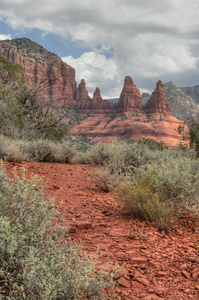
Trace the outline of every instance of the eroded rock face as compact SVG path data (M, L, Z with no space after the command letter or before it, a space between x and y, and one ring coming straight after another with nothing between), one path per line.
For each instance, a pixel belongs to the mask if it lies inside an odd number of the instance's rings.
M156 87L150 98L147 103L145 108L147 113L161 113L165 115L171 115L171 112L168 103L166 99L166 95L165 94L163 85L161 80L160 79L157 83Z
M54 103L58 106L68 105L72 103L76 89L75 73L75 69L65 63L62 62L61 58L54 54L49 52L42 47L28 39L17 39L9 41L4 41L0 42L0 55L4 57L10 61L15 64L19 64L22 66L27 82L27 84L30 89L34 89L39 84L43 81L42 88L40 93L40 97L42 101L46 98L51 99L56 102Z
M143 104L142 102L140 93L138 89L135 84L134 84L132 79L129 75L125 77L124 86L118 102L116 105L116 111L119 112L123 113L124 112L128 112L134 110L138 110L142 108Z

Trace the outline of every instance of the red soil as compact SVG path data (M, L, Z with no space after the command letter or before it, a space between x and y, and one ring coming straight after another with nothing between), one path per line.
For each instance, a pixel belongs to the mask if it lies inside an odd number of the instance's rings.
M198 295L199 285L198 280L199 276L198 239L198 218L192 214L185 213L168 236L164 233L160 233L146 222L133 219L123 211L112 194L103 192L93 180L93 167L88 165L76 165L41 163L23 163L6 163L7 172L10 177L14 166L18 169L25 167L27 171L27 175L34 174L44 177L47 181L44 191L46 196L54 198L56 204L64 214L63 226L70 226L70 230L68 234L74 242L83 243L83 249L91 256L97 258L97 264L96 269L109 263L107 270L113 269L115 264L120 265L120 270L115 277L116 286L115 291L115 296L119 296L123 299L138 299L147 300L158 299L179 300L198 299Z

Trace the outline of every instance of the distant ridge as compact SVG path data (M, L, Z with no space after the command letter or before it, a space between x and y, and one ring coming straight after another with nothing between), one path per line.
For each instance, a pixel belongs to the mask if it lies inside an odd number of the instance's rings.
M198 104L199 104L199 85L196 86L179 88L185 93L185 94L189 96Z
M190 95L193 91L198 89L198 86L194 87L186 88L180 88L176 87L170 80L170 82L163 84L167 100L169 104L171 111L172 115L181 120L185 120L190 117L197 121L198 119L199 121L199 105L195 102L193 98L188 95L188 91L186 94L184 90L190 91Z

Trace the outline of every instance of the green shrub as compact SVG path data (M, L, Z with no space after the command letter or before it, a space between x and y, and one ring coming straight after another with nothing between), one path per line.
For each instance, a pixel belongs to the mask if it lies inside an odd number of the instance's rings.
M1 135L0 136L0 159L5 160L16 162L18 162L23 160L27 160L27 154L25 153L23 154L18 143L13 140L12 140Z
M174 221L182 212L185 209L193 207L197 210L199 197L199 160L183 156L183 152L179 151L166 151L161 157L157 157L157 160L140 166L139 168L135 169L133 174L131 173L127 181L117 189L116 194L125 209L135 217L150 221L161 230L168 231Z
M152 162L156 160L158 155L161 155L160 151L155 152L151 150L145 145L134 142L135 143L129 143L121 141L111 143L95 145L87 154L87 162L93 164L93 165L98 164L103 166L96 170L96 178L103 183L103 188L108 191L109 190L113 190L118 184L129 180L129 179L141 165L143 165L148 162Z
M183 209L198 207L199 191L199 161L196 157L196 152L192 149L182 150L178 149L174 150L167 149L161 144L155 144L151 142L138 142L129 143L122 141L105 144L95 145L87 154L87 161L92 163L102 165L96 168L95 175L97 181L102 184L102 189L106 191L111 191L116 189L116 193L126 210L136 217L150 221L160 229L169 230L175 219L179 215ZM118 191L118 186L121 186Z
M154 184L157 189L162 190L165 198L175 199L182 203L187 199L191 198L197 201L199 193L199 160L189 158L182 156L174 157L166 155L151 164L146 164L137 169L135 176L138 178L149 178L154 177Z
M29 141L17 140L9 139L5 137L0 135L0 157L1 159L15 162L27 160L26 161L48 162L65 163L71 163L75 162L76 157L77 153L75 146L70 142L64 141L60 143L47 140L41 140Z
M75 160L74 159L77 154L75 147L69 142L56 143L51 141L45 140L37 140L39 141L27 142L21 147L23 152L27 153L28 157L29 157L29 161L48 162L67 163L71 163Z
M123 141L118 141L114 142L105 144L97 144L92 147L87 153L87 159L88 163L90 163L94 165L105 165L109 162L112 157L116 157L118 156L122 162L123 163L127 166L132 166L137 167L146 162L150 159L150 158L155 160L155 158L156 154L147 147L146 145L140 144L136 142L130 143Z
M180 211L181 210L177 210L173 202L169 199L162 198L161 192L155 188L154 178L152 177L151 179L147 179L143 178L136 182L131 184L126 184L122 185L117 189L116 194L120 202L126 211L134 217L142 220L146 220L150 222L160 230L164 230L166 232L170 229Z
M69 299L85 299L87 296L90 299L102 299L102 289L110 285L111 282L106 280L108 274L95 274L93 270L93 263L81 253L80 258L80 249L65 238L65 230L59 226L59 222L58 213L50 200L44 200L42 190L38 188L39 178L35 177L26 180L25 171L22 172L21 179L15 175L14 180L10 180L6 175L4 169L1 164L0 171L0 277L0 299Z

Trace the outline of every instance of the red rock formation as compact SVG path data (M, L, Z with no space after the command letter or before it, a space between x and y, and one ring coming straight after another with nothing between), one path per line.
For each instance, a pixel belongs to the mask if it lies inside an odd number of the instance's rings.
M83 102L81 101L86 101L90 98L88 94L88 91L87 91L85 86L86 84L84 79L82 79L81 82L78 87L75 93L75 99L78 101Z
M186 146L189 144L189 140L187 138L184 140L183 136L178 133L178 129L179 125L184 125L183 122L171 116L166 116L158 114L153 114L151 117L151 122L148 121L145 112L138 112L137 116L133 116L129 115L128 117L124 118L119 114L107 114L97 113L83 119L80 124L75 125L71 130L71 134L83 134L85 135L94 142L110 142L114 140L119 140L120 138L130 140L151 139L157 142L164 142L167 146L171 147L177 147L180 143ZM188 134L188 129L185 125L185 133Z
M0 55L4 57L10 61L15 64L19 64L22 66L27 82L27 84L30 89L34 89L40 82L45 81L42 89L39 97L43 100L44 98L51 99L55 100L57 106L69 105L73 102L74 94L76 89L75 74L75 69L65 63L56 55L47 51L36 43L31 41L28 39L16 39L9 41L4 41L0 42Z
M100 89L97 87L93 95L93 102L99 102L103 100L100 93Z
M90 106L90 109L95 110L93 111L101 113L108 112L109 112L113 106L113 103L110 102L106 100L103 100L100 93L100 89L97 87L93 95L93 99Z
M143 105L141 98L140 92L134 84L132 79L130 76L126 76L124 83L124 86L118 102L116 105L116 111L119 112L128 112L134 110L139 110Z
M160 79L157 83L156 87L150 98L147 103L145 107L147 113L161 113L165 115L171 115L171 112L168 103L166 99L166 95L165 94L163 85L161 80Z

